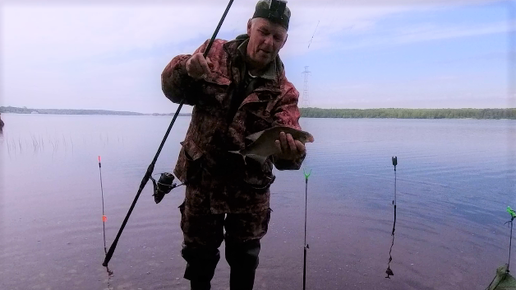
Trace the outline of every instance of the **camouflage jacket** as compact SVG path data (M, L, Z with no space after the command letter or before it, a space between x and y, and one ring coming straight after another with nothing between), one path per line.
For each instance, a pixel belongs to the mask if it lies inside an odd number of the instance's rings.
M238 213L262 211L269 208L270 186L274 182L273 165L279 170L298 170L305 156L295 161L275 160L272 156L262 165L249 159L244 160L240 155L227 152L242 149L250 143L244 137L256 132L279 125L301 129L299 123L300 113L297 106L299 93L287 79L279 55L271 66L276 69L272 79L261 79L249 94L245 94L242 88L246 75L244 57L241 47L243 42L248 40L248 36L239 36L235 40L227 41L218 39L214 41L208 55L213 65L210 73L205 79L195 80L187 75L185 65L191 54L178 55L171 60L162 73L162 89L166 97L176 104L184 98L184 104L193 106L191 121L181 148L174 171L175 176L187 185L185 202L192 208L196 208L205 213ZM194 52L205 52L207 41ZM234 110L230 110L233 98L238 98Z

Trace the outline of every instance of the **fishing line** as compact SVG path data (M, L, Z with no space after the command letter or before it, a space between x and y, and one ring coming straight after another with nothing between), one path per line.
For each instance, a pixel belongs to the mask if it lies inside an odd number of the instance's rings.
M317 24L313 34L310 40L308 45L308 49L309 49L313 39L317 30L318 26L320 22L320 19Z
M106 255L107 253L105 229L105 224L107 220L107 216L105 214L105 208L103 186L101 168L101 158L99 154L98 159L99 169L100 183L102 202L102 217L103 233L103 237L104 249ZM109 275L112 275L113 273L107 266L106 268Z
M307 243L307 237L306 239L307 231L307 197L308 183L308 179L311 174L311 169L307 174L305 170L303 170L303 171L305 178L305 212L304 233L304 254L303 275L303 290L305 290L306 282L306 267L307 249L309 249L309 245Z
M384 278L389 278L394 275L393 271L390 267L390 265L392 261L392 256L391 254L394 243L395 235L396 214L396 172L397 160L397 156L393 156L392 159L392 163L394 167L394 198L392 202L393 206L394 217L393 220L393 226L391 236L392 236L392 240L389 252L389 257L388 266L386 270L386 272L387 276Z

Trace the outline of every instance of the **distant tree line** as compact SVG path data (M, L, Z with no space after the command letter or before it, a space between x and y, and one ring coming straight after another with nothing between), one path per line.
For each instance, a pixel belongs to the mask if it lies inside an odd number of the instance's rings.
M469 108L459 109L410 109L394 108L372 109L331 109L311 108L300 108L302 117L313 118L389 118L412 119L443 119L448 118L463 119L467 118L476 119L516 119L516 108L500 109L473 109ZM125 111L95 110L61 109L37 109L14 107L8 107L0 106L0 113L6 113L29 114L35 113L42 114L58 114L81 115L143 115L166 116L172 116L174 113L166 114L147 114ZM182 113L178 115L190 116L190 113Z
M32 114L36 113L41 114L58 114L81 115L143 115L142 113L123 111L98 110L93 110L71 109L35 109L24 107L23 108L17 107L10 107L12 106L5 107L1 106L0 109L0 113L7 113L28 114Z
M152 114L147 114L135 112L125 111L99 110L68 109L35 109L24 107L22 108L18 107L4 106L0 106L0 113L30 114L53 114L76 115L142 115L165 116L170 116L174 115L173 113L165 114L156 113ZM180 114L180 116L187 116L192 115L189 113Z
M395 108L373 109L329 109L313 108L300 108L301 114L302 117L313 118L392 118L415 119L443 119L448 118L463 119L467 118L478 119L516 119L516 108L500 109L472 109L468 108L462 109L407 109Z

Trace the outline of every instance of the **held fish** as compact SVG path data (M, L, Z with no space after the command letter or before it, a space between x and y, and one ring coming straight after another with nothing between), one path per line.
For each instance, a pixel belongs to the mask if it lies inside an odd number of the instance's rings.
M257 132L246 137L248 139L253 141L250 145L243 149L238 151L229 151L230 153L241 154L244 159L244 163L246 157L253 159L262 164L266 161L268 157L279 152L275 144L275 140L279 140L280 133L291 134L294 140L298 140L304 144L308 142L314 142L314 137L309 133L305 131L295 129L290 127L278 126L279 127L274 127L261 131Z

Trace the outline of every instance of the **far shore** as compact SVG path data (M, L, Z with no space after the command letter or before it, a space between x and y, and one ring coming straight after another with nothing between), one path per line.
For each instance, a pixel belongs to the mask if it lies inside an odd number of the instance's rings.
M516 119L516 108L469 108L451 109L447 108L435 109L418 109L396 108L358 109L338 109L308 108L300 107L301 118L375 118L384 119L388 118L393 119ZM101 110L63 109L40 109L13 107L0 107L0 113L9 114L40 114L63 115L112 115L135 116L174 116L176 112L170 113L143 113L127 111ZM179 113L179 116L191 116L191 113Z

